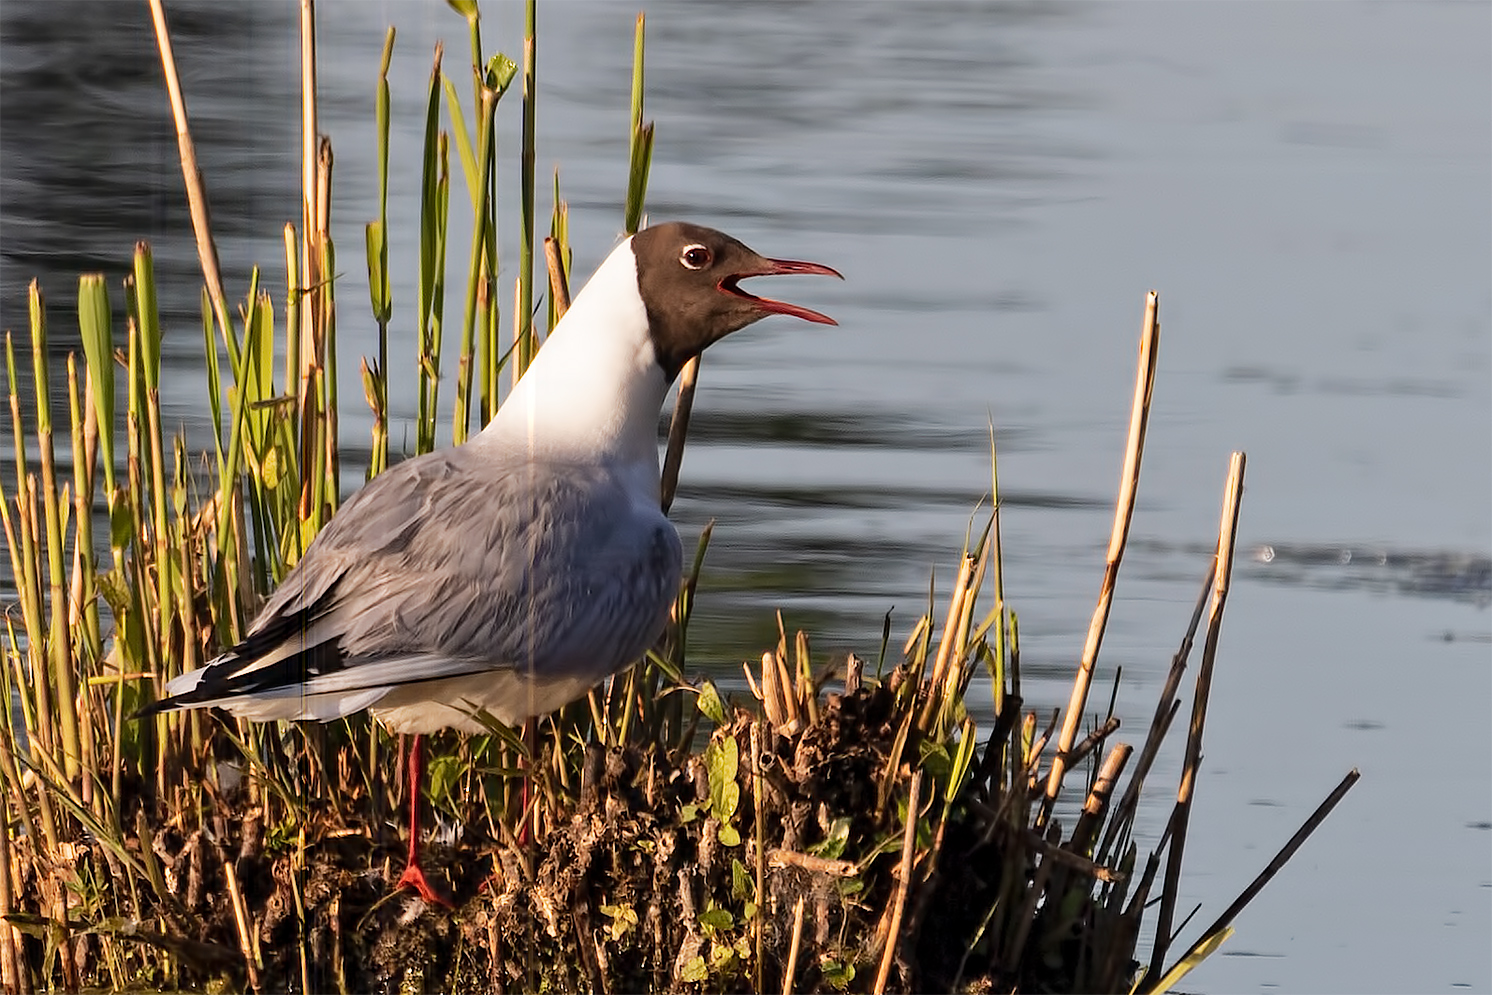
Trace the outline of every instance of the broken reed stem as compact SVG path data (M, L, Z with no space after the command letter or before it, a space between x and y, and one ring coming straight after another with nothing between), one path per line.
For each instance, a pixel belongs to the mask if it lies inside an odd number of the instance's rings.
M1099 864L1081 855L1064 848L1055 839L1051 841L1030 828L1022 833L1022 842L1033 851L1042 856L1044 861L1066 867L1106 884L1117 883L1122 877L1111 868Z
M1268 864L1218 918L1202 932L1199 937L1177 961L1185 962L1230 925L1237 916L1295 854L1360 778L1360 772L1353 767Z
M1187 828L1197 772L1202 758L1201 749L1206 713L1222 618L1229 587L1246 462L1245 453L1235 451L1231 456L1220 523L1214 579L1201 664L1198 673L1182 774L1168 833L1170 837L1165 877L1149 974L1152 979L1160 977L1172 934L1171 930L1179 888L1179 882Z
M1098 653L1102 642L1134 507L1148 418L1155 379L1160 330L1157 292L1151 290L1147 295L1139 352L1138 367L1126 452L1103 580L1078 669L1036 824L1041 827L1049 817L1068 767L1069 755L1079 730Z
M806 899L806 895L799 895L795 906L793 926L791 936L789 957L783 978L781 991L783 995L791 995L801 943Z
M900 861L897 872L898 882L894 898L890 923L873 991L877 995L884 993L899 944L900 930L911 880L920 798L920 791L923 773L919 767L913 774L910 782L903 841Z
M258 994L261 988L249 925L247 911L232 860L224 862L223 867L241 950L244 956L250 988Z
M688 430L700 364L700 356L695 356L684 365L680 375L675 407L670 425L667 448L661 478L661 505L665 515L669 510L675 496L682 460L683 450Z
M1216 573L1216 559L1207 571L1187 630L1173 660L1165 683L1157 701L1156 710L1133 774L1120 801L1106 827L1102 841L1097 851L1100 860L1104 859L1116 839L1132 821L1144 783L1180 705L1177 693L1201 619L1205 611Z
M236 356L215 243L211 233L209 208L202 176L196 160L194 143L190 133L187 113L161 0L150 0L150 9L175 125L179 153L200 264L217 323L230 355Z
M1098 829L1102 824L1116 783L1132 753L1132 748L1128 743L1117 743L1104 759L1094 786L1086 799L1068 846L1074 852L1089 853Z
M835 877L850 877L859 873L860 867L852 861L827 858L780 848L771 848L766 854L768 863L773 868L796 867L812 873L820 873Z
M1074 766L1082 761L1112 734L1120 728L1121 722L1117 716L1110 716L1106 721L1092 732L1071 751L1070 762ZM1126 744L1121 744L1126 749L1130 749Z

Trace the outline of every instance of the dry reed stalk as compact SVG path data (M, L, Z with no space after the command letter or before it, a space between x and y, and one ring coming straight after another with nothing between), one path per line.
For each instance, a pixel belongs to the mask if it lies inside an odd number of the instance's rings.
M1056 728L1060 717L1060 710L1054 708L1052 717L1044 731L1032 744L1026 755L1026 768L1034 777L1045 748ZM1035 713L1031 713L1030 719L1035 720Z
M1120 728L1121 722L1119 718L1111 715L1104 723L1094 730L1072 749L1069 758L1070 765L1075 766L1083 760L1101 744L1109 736Z
M795 906L793 926L791 936L789 957L782 980L782 995L791 995L801 943L806 899L806 895L799 895Z
M944 707L962 699L974 672L975 659L967 656L972 648L976 648L984 634L974 637L974 615L978 593L981 589L992 558L987 531L974 571L968 582L956 628L957 634L955 664L950 670L943 692ZM963 665L967 659L970 665ZM998 612L992 617L999 618Z
M769 663L773 674L772 682L779 710L783 720L778 730L780 734L790 737L797 734L802 728L802 710L800 701L795 691L795 686L782 653L764 654L764 665ZM764 684L766 679L764 671Z
M222 282L217 252L210 225L210 212L202 176L196 160L194 143L191 137L187 112L161 0L150 0L150 8L175 126L179 153L200 263L215 317L230 354L234 355L229 314Z
M1069 755L1080 727L1095 666L1108 618L1133 511L1156 372L1160 330L1158 294L1151 290L1147 295L1128 439L1103 580L1071 694L1037 821L1038 827L1044 825L1060 792L1062 780L1069 767Z
M329 469L328 447L334 444L321 436L328 430L320 418L326 411L324 366L330 294L325 234L329 226L329 162L322 159L323 140L318 131L316 38L314 0L301 0L299 9L301 94L301 150L302 216L300 256L301 284L296 290L300 304L299 411L301 430L301 491L298 518L321 523L324 476Z
M317 98L317 68L314 0L301 0L299 5L301 98L301 126L302 232L306 233L306 241L302 243L302 273L310 274L313 269L311 255L310 234L318 229L316 213L315 194L318 185L316 155L319 130ZM309 286L313 281L308 279L303 286Z
M661 482L661 501L663 512L668 513L675 496L697 383L701 357L697 356L686 362L680 374L675 407L670 426Z
M257 994L261 989L260 982L246 908L232 859L223 862L223 868L241 951L244 957L250 986Z
M1102 824L1113 791L1119 777L1132 752L1132 747L1126 743L1118 743L1104 759L1094 786L1086 800L1068 845L1069 850L1080 853L1088 853L1099 828Z
M322 136L318 150L316 251L319 261L320 280L317 290L317 300L319 304L317 346L317 376L321 385L320 410L320 429L325 450L323 506L333 515L339 504L339 460L335 312L333 299L334 253L329 227L332 197L333 154L330 139Z
M558 243L553 237L546 236L543 243L556 322L563 318L570 305L571 297Z
M1231 456L1221 515L1213 583L1201 664L1198 672L1183 767L1174 810L1168 829L1170 841L1160 907L1156 923L1156 935L1148 976L1152 979L1160 977L1172 935L1172 926L1177 898L1187 829L1197 773L1202 757L1201 749L1207 708L1223 613L1229 588L1246 463L1245 453L1235 451Z
M883 995L899 944L901 924L911 883L917 824L919 816L920 791L923 773L920 768L913 772L910 783L904 832L900 861L896 872L898 881L891 912L890 923L873 991L877 995Z
M793 867L800 868L811 873L820 873L835 877L850 877L859 873L860 868L854 862L811 855L778 847L770 849L766 854L768 865L774 868Z
M19 973L17 955L19 936L16 930L6 919L13 910L14 892L12 885L12 857L10 845L10 831L0 831L0 984L6 992L19 992ZM0 734L0 743L4 743L6 736ZM0 747L9 752L8 744ZM9 767L7 763L7 780Z
M285 347L284 390L295 402L294 410L299 411L301 401L298 371L300 356L301 274L298 254L296 230L293 223L287 222L282 230L287 279L285 309L286 343ZM385 375L388 371L379 371Z
M960 622L964 614L964 602L971 597L970 583L976 562L974 557L966 554L962 559L950 597L941 639L930 677L927 684L927 699L918 721L919 728L924 731L928 730L941 709L944 696L944 686L948 681L950 669L955 659L954 649L958 638Z

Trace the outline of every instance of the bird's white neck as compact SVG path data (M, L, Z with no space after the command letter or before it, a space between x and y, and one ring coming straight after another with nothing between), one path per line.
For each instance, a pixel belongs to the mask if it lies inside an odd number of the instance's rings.
M656 490L658 467L657 417L669 386L654 354L646 311L638 290L636 262L628 239L612 252L575 299L526 372L481 435L524 448L537 457L585 462L612 462L647 471Z

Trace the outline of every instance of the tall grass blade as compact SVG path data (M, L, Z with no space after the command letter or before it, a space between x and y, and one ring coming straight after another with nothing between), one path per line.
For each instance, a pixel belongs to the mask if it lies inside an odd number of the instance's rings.
M114 352L112 333L112 317L106 282L102 274L89 274L80 278L78 312L80 336L84 348L86 373L98 424L100 447L106 492L111 495L114 489L115 411Z
M521 147L520 152L520 214L519 265L516 294L514 369L515 382L528 369L538 348L533 326L533 259L535 235L535 164L537 88L536 81L536 0L525 0L525 29L523 46Z
M378 189L379 217L366 225L365 234L371 310L378 329L378 353L374 369L363 367L369 404L374 416L370 459L367 475L370 480L388 466L388 328L392 315L392 299L388 263L388 222L387 217L390 105L389 70L396 36L394 27L390 26L386 34L375 101L376 153L379 183Z
M449 201L448 140L439 127L439 82L441 75L442 45L436 46L427 102L422 163L419 259L417 294L418 332L417 375L419 388L416 430L416 454L430 452L435 446L436 407L438 400L444 296L445 243Z

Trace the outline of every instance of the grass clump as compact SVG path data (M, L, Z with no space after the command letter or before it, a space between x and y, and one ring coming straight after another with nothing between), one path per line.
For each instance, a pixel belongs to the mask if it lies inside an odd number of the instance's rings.
M0 986L7 990L205 986L259 991L1162 990L1227 936L1233 916L1351 784L1352 774L1242 898L1180 955L1172 951L1179 874L1232 555L1244 462L1231 463L1215 560L1140 749L1111 740L1119 719L1086 708L1133 505L1158 350L1158 300L1150 296L1121 492L1098 605L1067 708L1045 721L1022 702L1018 622L1002 589L998 479L978 536L964 547L941 625L929 606L892 664L816 660L804 635L787 636L746 671L754 701L728 704L709 681L686 681L688 625L709 530L680 593L670 634L637 666L523 733L493 724L489 736L435 738L429 795L441 821L426 858L458 900L450 913L392 891L408 785L399 743L363 716L323 726L260 726L191 712L127 721L174 677L237 641L262 601L337 509L340 477L330 146L316 136L314 101L306 102L303 216L285 229L287 281L280 309L255 275L235 312L221 285L164 13L153 3L204 272L202 320L214 449L199 459L161 429L160 329L150 248L140 244L122 289L84 275L76 299L84 362L68 356L65 396L53 398L45 299L31 286L30 357L5 338L15 462L0 502L18 610L6 613L0 681L18 713L0 729ZM428 92L416 310L416 453L432 449L443 402L458 442L497 410L502 375L519 376L568 302L567 214L556 183L541 287L535 289L534 0L528 1L522 63L484 51L476 4L451 2L466 23L472 55L470 120L437 51ZM390 30L378 86L380 216L363 231L379 354L361 361L363 392L374 416L369 476L389 466L388 333L393 324L386 211ZM507 321L498 302L494 114L516 82L522 108L521 257ZM1180 780L1163 840L1144 857L1131 834L1142 789L1180 705L1180 682L1199 628L1204 640ZM446 234L453 146L474 213L453 382L444 356ZM637 21L625 228L641 225L654 130L643 114L642 18ZM684 370L664 470L665 504L674 493L698 363ZM982 731L965 706L971 686L992 693L995 723ZM314 10L303 19L303 83L315 93ZM1158 904L1156 940L1144 959L1136 951L1144 909Z

